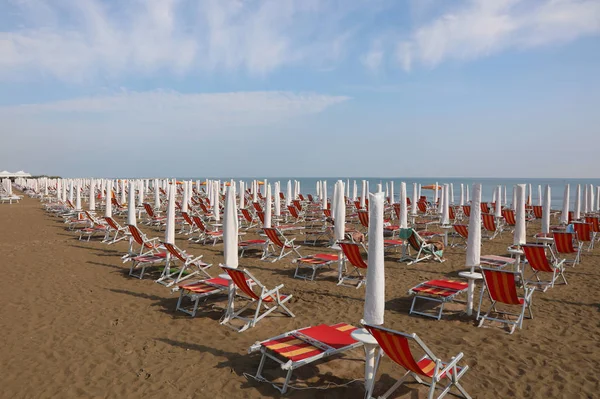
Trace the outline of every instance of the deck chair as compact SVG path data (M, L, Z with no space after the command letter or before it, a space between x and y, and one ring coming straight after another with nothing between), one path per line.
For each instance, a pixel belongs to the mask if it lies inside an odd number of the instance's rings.
M468 283L462 281L443 279L439 279L435 280L431 280L421 283L416 286L411 288L408 292L413 298L409 314L418 314L423 316L435 318L439 321L442 316L444 305L449 302L455 301L456 297L466 292L468 288ZM436 314L425 313L425 312L415 310L415 306L418 299L424 301L440 303L441 304Z
M443 257L443 249L439 249L440 242L422 238L416 230L410 229L412 232L408 234L406 239L408 243L417 253L416 258L415 258L407 264L411 265L425 260L432 259L441 263L445 261Z
M377 326L365 324L365 327L377 341L379 345L374 374L376 375L383 355L388 356L391 360L405 369L406 373L386 392L377 398L386 399L402 385L409 377L413 377L419 384L423 384L430 387L428 398L432 399L436 397L436 389L441 389L441 394L436 398L443 398L454 386L462 398L470 399L471 397L461 385L460 380L468 370L469 366L458 366L459 361L464 357L462 352L453 357L447 363L436 357L433 353L416 334L407 334ZM415 357L411 348L411 343L425 354L420 358ZM375 384L372 384L366 396L370 399ZM438 386L442 381L447 382L446 386ZM431 381L427 383L424 378Z
M106 231L105 237L102 242L108 243L110 245L125 239L129 238L130 234L128 228L121 226L114 218L110 217L104 217L106 222L109 227ZM111 240L111 233L114 232L114 235Z
M262 355L255 378L262 382L267 380L261 375L267 359L274 361L286 372L285 380L282 386L270 383L284 395L289 385L293 371L301 367L312 363L347 351L362 346L362 343L353 339L350 334L357 329L353 326L345 323L339 323L332 325L322 324L288 332L261 342L257 342L250 347L248 352L252 353L260 351Z
M464 205L462 206L463 212L463 213L468 219L470 216L471 206L469 205Z
M169 254L163 275L157 280L155 281L168 287L188 279L198 274L202 274L208 278L212 278L211 277L207 270L211 265L201 261L202 255L194 257L172 244L164 242L161 244L165 247ZM175 269L171 271L170 267L178 261L182 263L179 269ZM193 270L190 272L187 270Z
M138 227L133 225L128 225L129 230L131 235L131 243L129 253L131 256L154 255L161 253L165 253L165 247L161 245L160 241L157 237L149 239L144 233L140 231ZM140 246L139 251L133 251L133 243L136 243Z
M567 232L562 232L555 231L553 234L554 245L557 253L562 256L565 255L570 257L575 256L572 258L566 258L564 263L569 263L574 266L579 264L580 260L581 246L575 245L576 239L575 233Z
M491 213L490 210L488 203L484 202L481 202L480 205L480 209L482 213L483 214L487 214Z
M249 240L239 241L238 244L239 249L241 250L240 255L240 259L244 254L246 250L256 249L260 249L263 253L264 255L264 250L266 243L267 245L267 240L259 239L252 239L254 240Z
M506 209L506 208L502 210L502 215L504 219L504 224L507 226L514 227L516 224L515 211L511 209Z
M192 234L192 233L196 228L191 215L187 212L181 212L182 219L181 224L181 228L179 232L179 234L183 234L187 235ZM187 232L186 230L186 226L188 227Z
M195 215L192 217L192 221L196 227L200 235L196 238L192 237L188 240L198 243L201 241L205 245L207 240L212 239L213 241L213 247L218 241L223 239L223 231L221 230L212 231L208 230L203 222L199 216Z
M289 205L287 208L289 214L294 221L291 223L299 223L305 221L305 215L300 213L297 208L293 205Z
M85 214L90 224L90 226L82 228L78 230L79 234L79 240L82 240L83 236L87 236L87 241L88 241L97 234L100 234L106 236L107 231L110 227L105 222L100 220L96 218L88 211L84 211Z
M460 244L455 243L455 238L459 238L464 239L462 243L465 247L466 248L468 237L468 225L460 224L453 224L454 234L452 234L452 241L450 245L452 247L456 247Z
M581 222L572 222L573 226L576 233L576 238L579 243L579 247L582 248L587 244L588 244L587 250L590 251L593 249L594 239L593 240L592 224Z
M246 225L242 227L247 230L258 225L257 220L255 219L247 208L242 208L241 211L243 217L242 222Z
M533 318L531 307L531 299L535 288L524 286L524 293L522 297L519 296L517 290L517 279L524 281L522 273L520 272L481 267L485 284L481 291L477 317L480 322L478 326L482 327L485 321L493 321L502 323L510 326L510 334L512 334L517 326L521 330L526 309L530 315L526 318ZM492 304L489 309L484 315L480 315L484 292L487 292ZM497 308L498 303L513 306L520 308L519 314L506 311L499 311ZM499 315L498 317L491 317L492 312ZM517 319L510 319L509 316L515 316ZM507 318L499 318L501 314Z
M365 236L367 235L369 226L369 215L368 211L360 210L357 213L358 219L360 223L365 230L364 232Z
M167 252L158 252L158 253L135 256L130 257L129 260L132 262L130 268L129 272L129 276L138 278L139 279L143 279L144 274L147 267L152 266L158 266L159 264L167 261ZM136 274L136 269L138 271Z
M330 268L332 264L339 261L338 255L322 253L316 254L298 258L293 261L296 265L296 269L295 271L294 278L299 278L312 281L314 280L316 273L319 269L326 267ZM300 273L300 268L304 268L309 269L308 274L304 274Z
M143 203L143 206L147 215L147 217L144 221L143 223L152 226L157 226L160 228L161 225L165 225L166 223L166 217L158 216L152 207L149 203Z
M496 236L501 235L502 229L502 225L497 225L495 215L488 213L482 213L482 225L485 231L487 231L489 240L493 240Z
M544 292L549 288L553 288L556 281L561 277L566 285L567 283L564 273L564 259L560 260L558 258L550 246L537 244L526 244L521 246L524 251L527 260L533 271L533 276L537 280L527 280L527 283ZM552 273L551 281L542 281L539 277L539 272Z
M302 255L298 252L300 245L295 245L294 242L295 238L289 239L284 236L278 228L264 228L263 230L268 239L263 256L262 255L261 260L265 260L271 257L274 257L273 262L277 261L295 252L302 259ZM278 250L274 249L278 247Z
M181 284L176 288L181 292L176 307L176 311L181 311L193 317L196 315L200 300L205 300L212 296L221 295L228 295L229 280L222 278L212 278L210 279L202 280L191 283ZM189 298L193 305L192 309L190 310L182 305L184 298Z
M227 272L235 284L236 290L239 289L244 294L249 303L238 309L234 308L234 301L231 301L222 318L220 323L228 326L240 332L253 327L262 319L274 311L277 311L283 314L292 317L296 317L285 305L293 296L280 294L280 290L285 285L281 284L270 290L260 283L248 270L232 268L221 264L221 268ZM248 317L242 316L242 313L255 306L256 308L252 316ZM236 327L230 323L236 319L240 319L245 323L240 327ZM257 294L248 283L248 279L255 283L255 287L261 292Z
M343 267L339 272L338 281L338 285L354 287L358 289L362 285L367 283L367 277L361 274L361 270L366 271L369 265L363 259L360 250L359 244L352 242L340 242L339 244L342 249L344 256L344 262ZM348 268L347 261L352 266L352 270L348 273Z

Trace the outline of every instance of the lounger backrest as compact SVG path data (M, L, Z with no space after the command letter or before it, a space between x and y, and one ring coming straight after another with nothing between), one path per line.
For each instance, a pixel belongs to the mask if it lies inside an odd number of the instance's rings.
M600 232L600 227L599 218L595 216L586 216L585 218L585 222L589 224L591 224L591 228L592 232L596 232L596 233Z
M283 192L279 192L279 196L281 200L285 200L285 197Z
M384 353L393 361L407 370L422 376L432 376L435 366L435 362L425 362L426 368L422 369L419 364L415 359L410 349L409 340L413 339L411 336L396 332L367 325L366 328L377 341Z
M111 228L115 230L119 230L120 228L120 227L116 221L111 217L105 217L105 219L107 223Z
M466 239L468 238L468 225L456 224L454 225L453 226L454 230L462 237Z
M302 208L301 201L297 199L294 199L293 201L293 205L295 206L298 211L302 211Z
M470 205L463 205L463 212L466 217L470 217L471 209Z
M533 208L533 212L536 219L540 219L542 218L543 208L542 206L538 205L534 205Z
M358 218L362 226L366 227L367 229L369 226L369 213L366 211L359 210L357 214L358 214Z
M451 206L447 209L449 209L449 218L450 220L454 220L455 218L455 211L453 206Z
M483 227L488 231L492 232L496 231L495 218L493 214L485 213L482 214L483 223Z
M257 211L256 213L258 217L262 224L263 223L264 225L264 212L260 211Z
M592 230L592 225L587 223L573 223L574 229L577 235L577 239L580 241L588 242L592 240L591 234Z
M281 248L285 247L285 245L280 238L278 233L276 229L274 228L264 228L263 230L270 241L275 245Z
M559 253L565 254L570 253L576 253L577 251L573 244L574 237L574 233L566 232L553 232L554 243L557 251Z
M242 212L243 217L245 218L247 222L251 223L253 220L253 219L248 209L245 208L241 210Z
M393 208L397 218L399 219L400 217L400 204L398 203L394 203L393 206Z
M366 269L368 265L363 259L361 255L359 245L354 243L347 243L341 242L340 245L342 249L344 254L350 263L357 268L361 268Z
M248 284L247 281L247 277L245 271L243 270L227 268L224 268L231 278L235 285L247 295L256 300L260 299Z
M489 207L487 203L483 202L480 203L480 208L482 212L483 213L485 214L490 213Z
M360 201L356 200L358 201L354 201L354 204L356 209L360 209Z
M417 235L416 231L412 230L412 234L409 235L407 239L409 244L415 251L419 251L421 247L422 241L422 239Z
M545 272L553 272L552 268L548 259L546 252L547 247L545 245L541 245L525 244L527 245L522 245L526 258L532 269Z
M512 226L516 225L515 213L514 210L510 209L503 209L502 211L502 215L507 225Z
M419 211L423 212L421 213L426 213L427 209L427 205L425 201L419 201L417 204Z
M143 246L144 245L144 241L141 235L141 233L137 227L138 226L131 225L126 226L128 227L131 234L136 243Z
M291 205L289 205L288 208L288 210L290 214L293 218L298 219L299 217L298 211L297 210L295 206Z
M149 217L154 217L154 212L149 203L143 203L144 208Z
M256 212L261 212L263 211L261 206L258 202L254 202L252 203L254 208Z
M167 243L162 243L169 252L171 254L184 263L186 262L186 258L183 255L173 244Z
M186 223L190 224L188 225L193 225L193 221L192 220L187 212L181 212L182 216Z
M519 305L521 304L516 288L516 284L515 277L517 273L509 271L488 269L482 268L486 285L493 300L506 304Z
M329 209L323 209L323 213L326 218L331 218L331 210Z
M309 194L307 195L309 202L313 202L313 198L312 194Z
M193 218L193 222L196 227L202 232L206 232L206 228L200 217L196 215L195 215L191 218Z
M298 193L298 198L299 196L300 201L305 201L305 197L302 195L304 194Z
M203 203L202 202L198 205L200 205L200 207L205 214L208 214L209 212L207 206Z

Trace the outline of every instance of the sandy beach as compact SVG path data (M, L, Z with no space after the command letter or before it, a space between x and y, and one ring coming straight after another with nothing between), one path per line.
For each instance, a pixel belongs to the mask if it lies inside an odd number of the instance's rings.
M289 306L297 317L267 317L255 327L240 334L218 323L227 301L212 301L202 306L195 319L175 310L178 294L154 282L151 275L141 281L127 276L129 265L119 259L128 250L126 241L109 246L97 240L79 241L77 235L67 230L63 221L45 213L39 200L26 197L18 204L0 206L0 248L3 283L0 293L1 369L0 378L1 398L277 398L281 396L272 386L245 377L256 372L260 355L246 353L251 344L290 330L322 323L346 322L357 326L362 316L364 290L337 286L335 271L321 271L314 282L294 279L291 257L274 263L260 261L256 253L241 258L239 266L247 268L268 287L285 284L284 292L295 295ZM418 335L439 357L448 358L462 352L470 369L461 383L474 398L598 398L600 358L600 249L583 252L581 265L567 270L568 286L560 284L544 293L534 292L533 304L534 320L525 320L523 328L510 335L502 327L477 328L475 320L463 315L464 304L449 305L441 321L407 314L412 300L406 292L414 285L433 278L454 277L464 269L465 249L448 247L445 252L446 263L427 262L409 266L397 262L398 254L386 257L386 298L385 327ZM289 390L287 398L363 398L364 352L359 348L343 356L299 369L291 385L298 387L323 387L329 384L349 385L327 389ZM223 245L190 244L185 236L178 236L177 245L195 255L203 254L213 277L220 273ZM387 359L383 359L374 393L384 393L404 371ZM482 254L505 255L513 235L506 231L492 242L484 239ZM425 397L426 388L410 382L391 397L412 399ZM268 363L264 374L270 377L284 374L272 363ZM300 250L305 255L332 250L304 245ZM149 237L164 237L164 233L147 226L140 226ZM539 221L528 224L528 237L539 230Z

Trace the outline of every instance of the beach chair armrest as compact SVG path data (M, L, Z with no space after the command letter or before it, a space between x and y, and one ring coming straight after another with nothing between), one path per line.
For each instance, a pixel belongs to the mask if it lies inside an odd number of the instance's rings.
M461 351L457 356L453 357L450 362L448 362L444 368L438 372L438 375L436 376L436 380L439 381L441 380L441 376L443 376L447 375L450 370L454 369L457 365L458 361L462 359L464 355Z
M189 263L193 264L194 263L195 263L201 259L202 259L203 255L201 255L197 257L190 260Z

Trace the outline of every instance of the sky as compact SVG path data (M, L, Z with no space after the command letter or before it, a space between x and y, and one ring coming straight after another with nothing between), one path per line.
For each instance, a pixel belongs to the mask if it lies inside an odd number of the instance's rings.
M600 0L0 0L0 170L78 177L260 176L497 177L598 177L598 154L600 135Z

